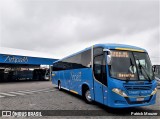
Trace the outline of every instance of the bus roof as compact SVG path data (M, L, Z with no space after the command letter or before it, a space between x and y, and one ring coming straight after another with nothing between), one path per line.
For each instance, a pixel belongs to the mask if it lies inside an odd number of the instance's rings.
M113 44L110 43L108 44L97 44L93 46L96 47L103 47L109 49L115 49L124 50L133 51L146 52L146 50L142 48L135 46L123 44L115 44L111 43Z
M143 52L147 52L145 49L135 46L122 44L110 43L106 44L96 44L92 46L84 49L80 51L68 56L54 62L52 63L56 63L57 62L65 59L73 56L80 53L88 50L92 48L91 47L102 47L108 49L110 49L122 50L131 51Z

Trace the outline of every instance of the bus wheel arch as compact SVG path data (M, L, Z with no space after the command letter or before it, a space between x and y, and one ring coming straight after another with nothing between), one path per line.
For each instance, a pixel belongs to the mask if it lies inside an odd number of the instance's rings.
M58 89L61 90L61 82L62 81L58 80Z
M86 103L90 103L88 104L92 103L91 95L89 86L87 84L83 84L82 87L82 95L84 99L86 102Z

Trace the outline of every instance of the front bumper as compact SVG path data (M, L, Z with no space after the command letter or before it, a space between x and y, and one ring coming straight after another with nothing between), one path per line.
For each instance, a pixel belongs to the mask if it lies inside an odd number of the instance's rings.
M137 98L139 97L123 97L117 94L114 94L110 97L112 98L109 98L108 102L108 106L110 107L117 108L121 108L134 107L145 106L152 105L156 103L156 94L154 95L143 97L145 99L142 101L137 101Z

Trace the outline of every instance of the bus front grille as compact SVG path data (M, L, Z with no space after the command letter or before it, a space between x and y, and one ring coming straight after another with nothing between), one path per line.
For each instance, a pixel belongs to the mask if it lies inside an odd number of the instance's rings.
M150 90L151 88L151 86L123 86L128 90Z

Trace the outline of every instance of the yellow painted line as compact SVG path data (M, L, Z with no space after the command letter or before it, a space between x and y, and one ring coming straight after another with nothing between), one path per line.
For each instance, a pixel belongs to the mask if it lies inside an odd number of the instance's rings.
M77 94L79 93L73 90L70 90L70 92Z
M142 52L146 52L144 50L140 50L129 48L114 48L117 50L124 50L131 51Z

